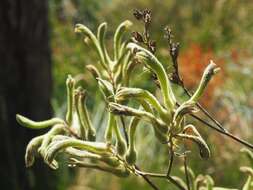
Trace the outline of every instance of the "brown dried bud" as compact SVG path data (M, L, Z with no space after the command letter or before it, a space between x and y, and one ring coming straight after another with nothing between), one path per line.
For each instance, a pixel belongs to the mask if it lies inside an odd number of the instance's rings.
M151 10L145 9L143 12L143 18L145 23L150 24L151 22Z
M154 53L155 53L156 49L156 42L152 40L150 41L149 42L148 46L151 52Z
M143 12L139 10L135 9L134 8L133 14L134 16L137 20L141 20L143 17Z
M179 50L179 43L171 43L170 48L170 53L173 60L176 60L178 56Z
M138 32L132 32L132 35L135 40L140 43L144 42L142 35Z

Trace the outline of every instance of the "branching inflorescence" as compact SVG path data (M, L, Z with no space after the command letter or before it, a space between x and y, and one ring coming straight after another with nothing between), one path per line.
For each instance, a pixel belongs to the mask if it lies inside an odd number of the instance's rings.
M189 115L192 115L200 109L198 101L203 94L211 78L220 70L212 60L204 71L202 78L195 92L184 102L180 104L176 96L173 91L172 84L173 82L183 87L183 82L179 75L177 61L179 44L171 42L171 32L168 28L166 29L170 52L174 68L173 73L167 73L164 66L155 55L156 49L156 42L150 39L149 29L151 21L151 12L147 10L142 11L135 11L134 16L145 23L143 34L139 32L133 32L133 38L130 40L124 40L123 35L133 23L127 20L119 25L114 35L113 56L110 56L105 45L105 38L107 27L107 23L102 23L98 28L96 36L89 28L81 24L75 25L75 32L84 35L86 43L94 48L97 53L99 60L99 68L94 65L87 65L86 68L96 80L107 106L108 114L108 118L107 125L104 136L104 141L100 142L96 142L96 130L93 126L86 105L87 92L81 87L76 85L76 81L69 75L66 81L67 97L67 110L65 119L55 118L48 120L39 122L33 121L23 116L17 114L16 118L20 125L33 129L51 128L46 134L33 138L27 146L25 158L26 166L29 167L33 165L36 156L41 156L48 165L53 169L58 169L57 154L63 153L68 155L70 167L79 167L90 168L108 172L121 177L126 177L131 174L140 175L155 189L160 189L150 181L148 177L157 177L164 178L171 182L180 189L196 189L194 185L199 183L199 181L205 181L205 185L211 183L208 177L200 177L195 179L194 174L188 167L185 159L184 170L186 177L186 183L181 179L175 176L171 176L171 169L173 165L173 159L175 155L186 157L187 150L182 153L182 148L187 140L195 143L198 147L201 158L206 159L210 158L210 151L207 144L194 125L188 123L185 118ZM141 120L152 126L155 136L162 146L167 146L170 156L170 161L167 174L161 174L144 172L135 164L138 157L138 152L136 149L136 130ZM158 99L153 93L145 89L131 87L130 84L131 75L136 67L143 67L150 72L153 78L161 92L162 99ZM134 101L140 104L138 108L131 107L129 102ZM126 127L125 117L130 117L130 121ZM78 127L73 126L74 120L78 123Z

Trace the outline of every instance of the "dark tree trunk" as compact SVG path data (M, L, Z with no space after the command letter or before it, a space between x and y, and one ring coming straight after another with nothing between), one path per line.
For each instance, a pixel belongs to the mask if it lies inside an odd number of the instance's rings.
M47 169L42 162L36 162L35 166L31 169L26 169L24 162L25 147L31 138L42 132L29 130L19 126L15 120L15 114L19 113L35 120L41 120L50 118L51 114L50 98L52 87L51 64L49 42L48 19L48 5L46 0L1 0L0 3L0 140L0 188L8 190L51 189L56 189L53 182L56 175Z

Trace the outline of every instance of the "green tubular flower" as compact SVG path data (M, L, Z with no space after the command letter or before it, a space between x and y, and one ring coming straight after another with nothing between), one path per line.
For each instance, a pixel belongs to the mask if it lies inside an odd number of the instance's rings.
M172 134L176 134L182 132L182 128L184 124L185 115L188 114L194 113L198 112L198 110L195 106L195 103L186 101L188 102L186 102L182 104L178 107L173 115L173 117L172 122L173 120L172 126L170 131Z
M252 190L253 186L252 183L253 179L252 181L252 176L248 176L248 177L242 189L243 190Z
M98 28L97 34L97 38L100 46L102 50L104 59L107 65L109 65L111 61L111 60L106 49L105 44L105 37L107 29L107 23L103 22L105 23L101 23Z
M70 147L65 150L66 153L73 157L84 158L92 159L101 161L111 166L116 167L120 164L120 162L116 157L112 156L108 156L100 155L88 152L88 151L76 149L77 148L75 148Z
M88 37L91 41L97 52L99 56L101 64L104 68L105 69L107 69L107 67L103 53L103 50L102 50L98 41L96 37L91 31L90 29L85 26L81 24L76 24L75 28L75 32L77 33L81 33Z
M242 166L244 167L240 167L240 171L247 174L248 176L248 177L242 189L243 190L251 190L253 187L253 178L252 180L253 176L253 169L250 167Z
M82 127L86 127L83 129L82 129L81 133L85 133L83 132L86 131L86 136L85 136L87 140L91 141L95 141L96 137L96 131L92 124L86 105L86 96L85 91L79 88L79 92L77 97L78 97L77 103L78 113L79 119L82 125Z
M112 140L113 133L113 129L115 126L116 125L114 117L110 112L108 116L108 121L105 133L105 138L106 142L110 143Z
M139 118L135 117L133 117L130 123L129 128L129 144L126 155L125 156L125 160L126 160L128 164L132 165L136 162L137 156L137 152L135 146L135 135L136 129L140 120Z
M208 146L197 130L193 125L187 125L184 129L184 133L180 134L177 134L176 137L184 139L186 139L190 140L194 142L198 145L200 153L201 158L206 159L208 159L210 156L210 151ZM193 135L189 134L185 134L189 131L190 131L194 134Z
M122 40L123 35L127 28L129 28L132 24L133 23L128 20L127 20L123 22L118 26L118 28L116 30L114 37L114 60L118 60L118 59L120 56L120 52Z
M242 148L240 151L240 152L244 153L247 157L251 165L252 168L253 166L253 152L246 148Z
M164 143L168 142L168 137L166 132L165 131L166 131L170 128L166 128L166 130L164 130L164 128L161 129L161 128L157 123L153 122L151 122L151 126L153 127L154 133L156 137L161 143ZM147 102L143 101L141 101L141 104L143 108L146 112L148 112L152 114L154 114L154 112L151 106Z
M18 114L17 113L16 118L17 122L21 125L28 128L35 129L42 129L53 126L53 125L60 124L64 124L65 122L61 119L57 118L53 118L48 120L38 122L34 121L31 120L25 117Z
M139 117L137 118L142 118L152 123L152 122L155 123L158 128L162 131L166 133L168 130L167 126L164 122L157 118L151 113L144 111L135 109L130 107L115 103L109 103L109 111L117 115L134 116Z
M131 74L133 70L137 64L136 64L137 62L132 60L133 55L131 55L133 54L129 51L124 61L124 63L122 69L122 74L123 82L124 86L129 86L129 81Z
M32 139L29 143L26 148L25 159L26 168L27 167L31 167L34 163L36 154L38 153L38 149L42 142L44 137L44 135L43 135L36 137Z
M75 85L75 81L70 74L69 76L68 74L68 77L66 81L67 95L67 106L66 121L69 126L71 126L73 118L74 106L75 102L74 104L74 93Z
M111 173L119 177L128 177L130 173L130 171L124 167L125 166L120 165L117 167L103 166L105 165L92 164L86 163L82 161L76 160L78 159L71 158L71 160L69 166L72 167L83 167L87 168L96 169L102 171Z
M47 147L45 159L49 165L60 151L65 149L69 147L73 147L81 150L85 150L89 152L101 155L109 155L113 153L113 151L110 146L109 146L105 143L95 142L78 140L73 138L70 138L65 140L54 142L53 142Z
M58 125L54 125L44 136L43 140L39 149L38 148L38 152L42 155L40 156L45 157L46 152L46 148L47 148L51 141L54 136L60 134L64 134L66 131L65 126L61 124L56 124Z
M159 82L161 86L161 90L163 95L164 101L165 104L167 109L172 111L175 107L176 101L173 91L165 70L163 67L163 66L155 56L149 51L145 49L134 43L130 43L126 46L133 52L136 52L137 50L136 56L141 60L143 61L144 59L144 64L145 64L157 75Z
M144 100L146 101L154 107L158 112L161 117L164 118L167 116L167 111L161 106L159 102L154 95L149 92L149 91L138 88L131 88L123 87L117 92L116 96L116 100L119 101L126 100L124 99L131 98L135 98L138 100Z
M71 137L63 135L57 134L58 135L54 135L51 140L51 142L53 142L65 140L71 138Z
M115 121L115 124L113 126L113 130L115 134L116 138L116 146L117 152L120 156L124 156L126 151L126 143L120 132L119 127L115 118L114 117Z
M80 136L82 140L87 140L87 125L85 121L85 119L83 115L83 107L82 109L83 105L81 101L80 103L80 96L85 96L85 91L80 87L78 87L75 91L75 104L77 116L78 119L79 129L78 133L80 133Z
M97 78L99 86L100 89L106 100L111 100L113 98L114 94L113 86L112 85L109 81L101 79L102 78Z
M101 78L101 75L97 68L93 65L87 65L86 67L87 69L92 75L95 79L100 78Z
M119 70L120 66L122 66L124 62L125 59L127 58L129 50L124 47L120 57L116 60L115 61L114 65L113 66L112 70L114 73Z
M197 102L204 92L205 88L206 88L208 83L211 79L213 75L217 73L220 69L221 68L218 68L216 64L211 60L209 65L206 68L202 76L202 78L199 85L197 89L193 95L188 101Z
M213 190L214 185L214 181L210 175L205 175L205 179L206 185L207 190Z

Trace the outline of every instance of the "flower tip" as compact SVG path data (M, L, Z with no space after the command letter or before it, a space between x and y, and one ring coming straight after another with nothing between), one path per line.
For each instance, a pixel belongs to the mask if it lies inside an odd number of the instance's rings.
M130 20L126 20L124 24L125 24L126 28L128 28L132 26L133 24Z
M81 24L76 24L74 30L75 33L80 33L81 32L81 28L84 26Z

